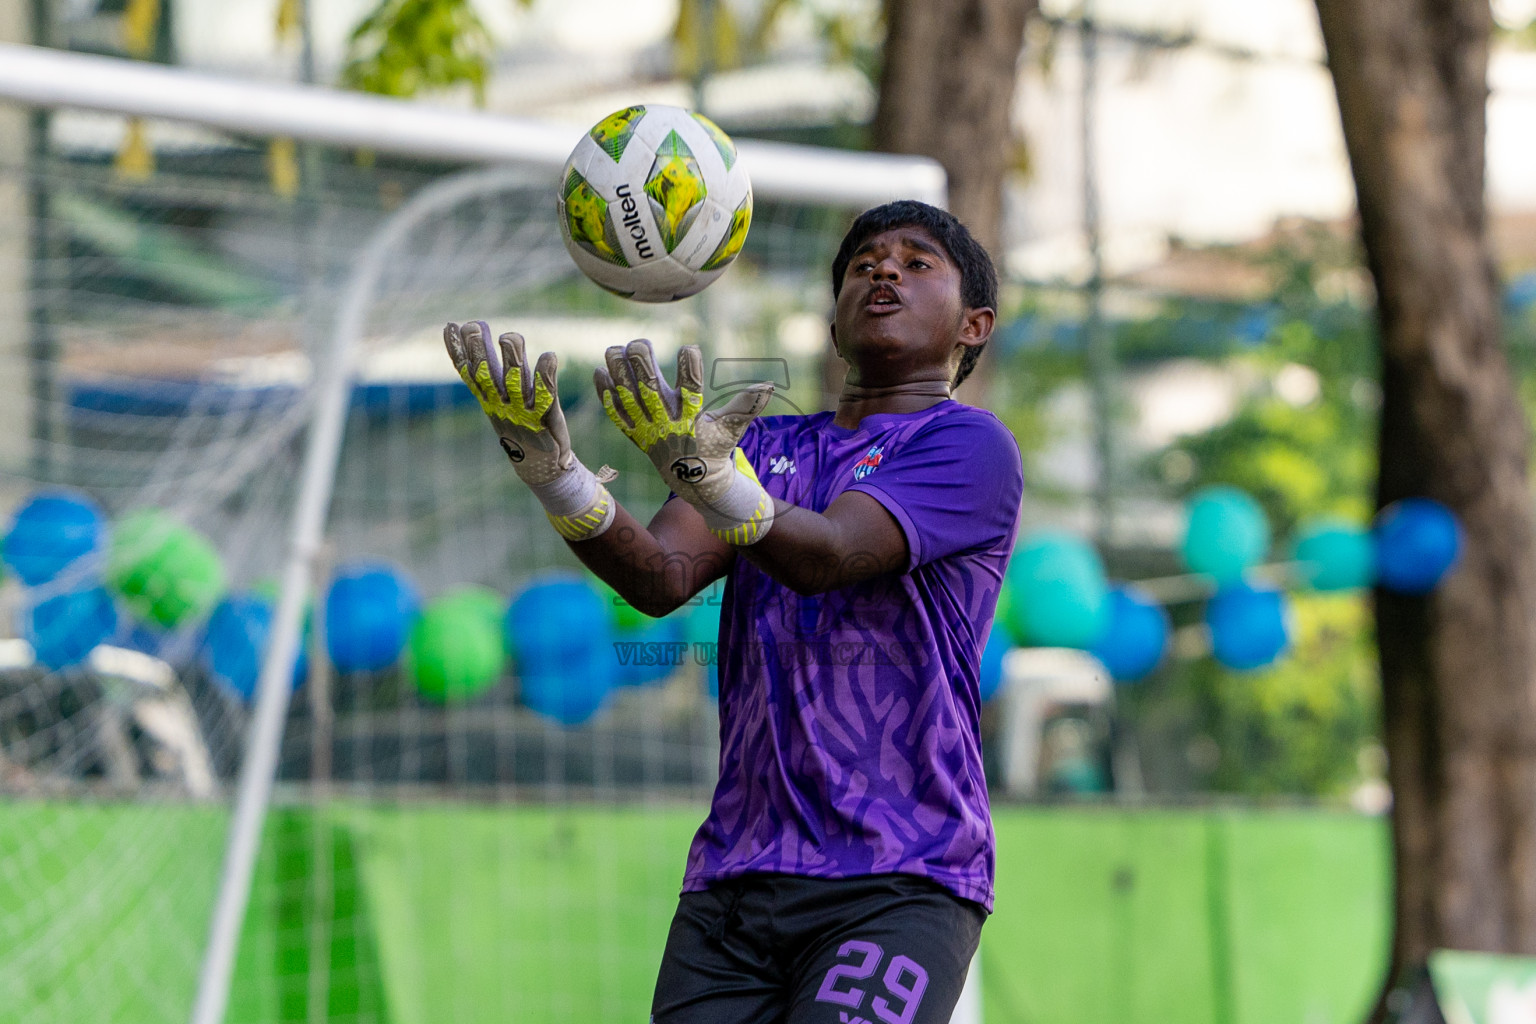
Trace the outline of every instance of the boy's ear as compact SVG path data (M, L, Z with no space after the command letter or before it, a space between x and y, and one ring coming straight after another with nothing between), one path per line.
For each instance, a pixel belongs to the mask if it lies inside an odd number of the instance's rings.
M995 311L989 307L968 308L963 312L958 343L963 346L972 347L985 344L993 331L995 324Z

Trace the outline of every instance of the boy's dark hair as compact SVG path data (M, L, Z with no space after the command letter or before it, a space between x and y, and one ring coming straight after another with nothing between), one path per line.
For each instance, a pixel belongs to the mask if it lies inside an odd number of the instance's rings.
M918 227L941 245L960 270L962 304L969 309L986 307L996 310L998 285L996 272L990 256L964 225L949 212L919 201L899 200L866 211L856 218L843 240L832 265L832 283L834 299L840 294L844 275L855 251L870 237L898 227ZM957 387L970 374L985 344L965 349L954 383Z

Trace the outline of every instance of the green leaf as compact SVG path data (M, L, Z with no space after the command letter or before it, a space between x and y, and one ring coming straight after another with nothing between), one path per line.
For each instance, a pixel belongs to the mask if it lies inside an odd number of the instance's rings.
M493 46L490 34L467 0L383 0L352 31L341 83L350 88L397 97L412 97L423 91L442 90L468 84L473 90L477 103L483 103ZM530 1L518 0L526 7Z

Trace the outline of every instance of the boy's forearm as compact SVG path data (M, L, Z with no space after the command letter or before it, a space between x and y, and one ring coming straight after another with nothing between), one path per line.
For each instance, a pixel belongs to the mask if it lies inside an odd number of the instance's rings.
M578 559L636 609L651 617L661 617L675 610L724 573L730 557L728 550L687 551L684 545L672 543L667 530L662 528L660 538L619 504L612 526L598 536L587 540L566 542Z
M776 499L773 525L758 543L737 548L737 552L780 583L801 595L812 595L848 586L881 574L901 570L907 559L905 537L888 513L868 496L854 494L851 501L840 498L824 515Z

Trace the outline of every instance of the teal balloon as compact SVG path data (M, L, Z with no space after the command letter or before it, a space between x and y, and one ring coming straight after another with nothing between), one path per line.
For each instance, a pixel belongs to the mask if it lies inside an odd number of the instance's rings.
M707 589L696 598L700 604L685 606L686 615L683 621L683 637L690 646L686 657L694 664L701 664L705 669L705 678L707 693L713 699L719 699L719 667L718 640L720 631L722 588L717 585Z
M1296 572L1303 583L1318 591L1340 591L1370 587L1374 583L1376 575L1375 543L1369 530L1338 520L1320 520L1302 526L1293 545L1292 560L1296 565Z
M1239 580L1245 570L1260 563L1268 552L1270 537L1268 520L1262 508L1249 494L1232 487L1210 487L1197 492L1188 503L1188 526L1182 550L1184 562L1189 571L1213 576L1220 584Z
M1015 551L1007 574L1011 597L1007 607L1013 634L1028 646L1088 649L1101 637L1106 623L1108 587L1102 562L1093 547L1081 538L1061 532L1044 531L1030 535Z

